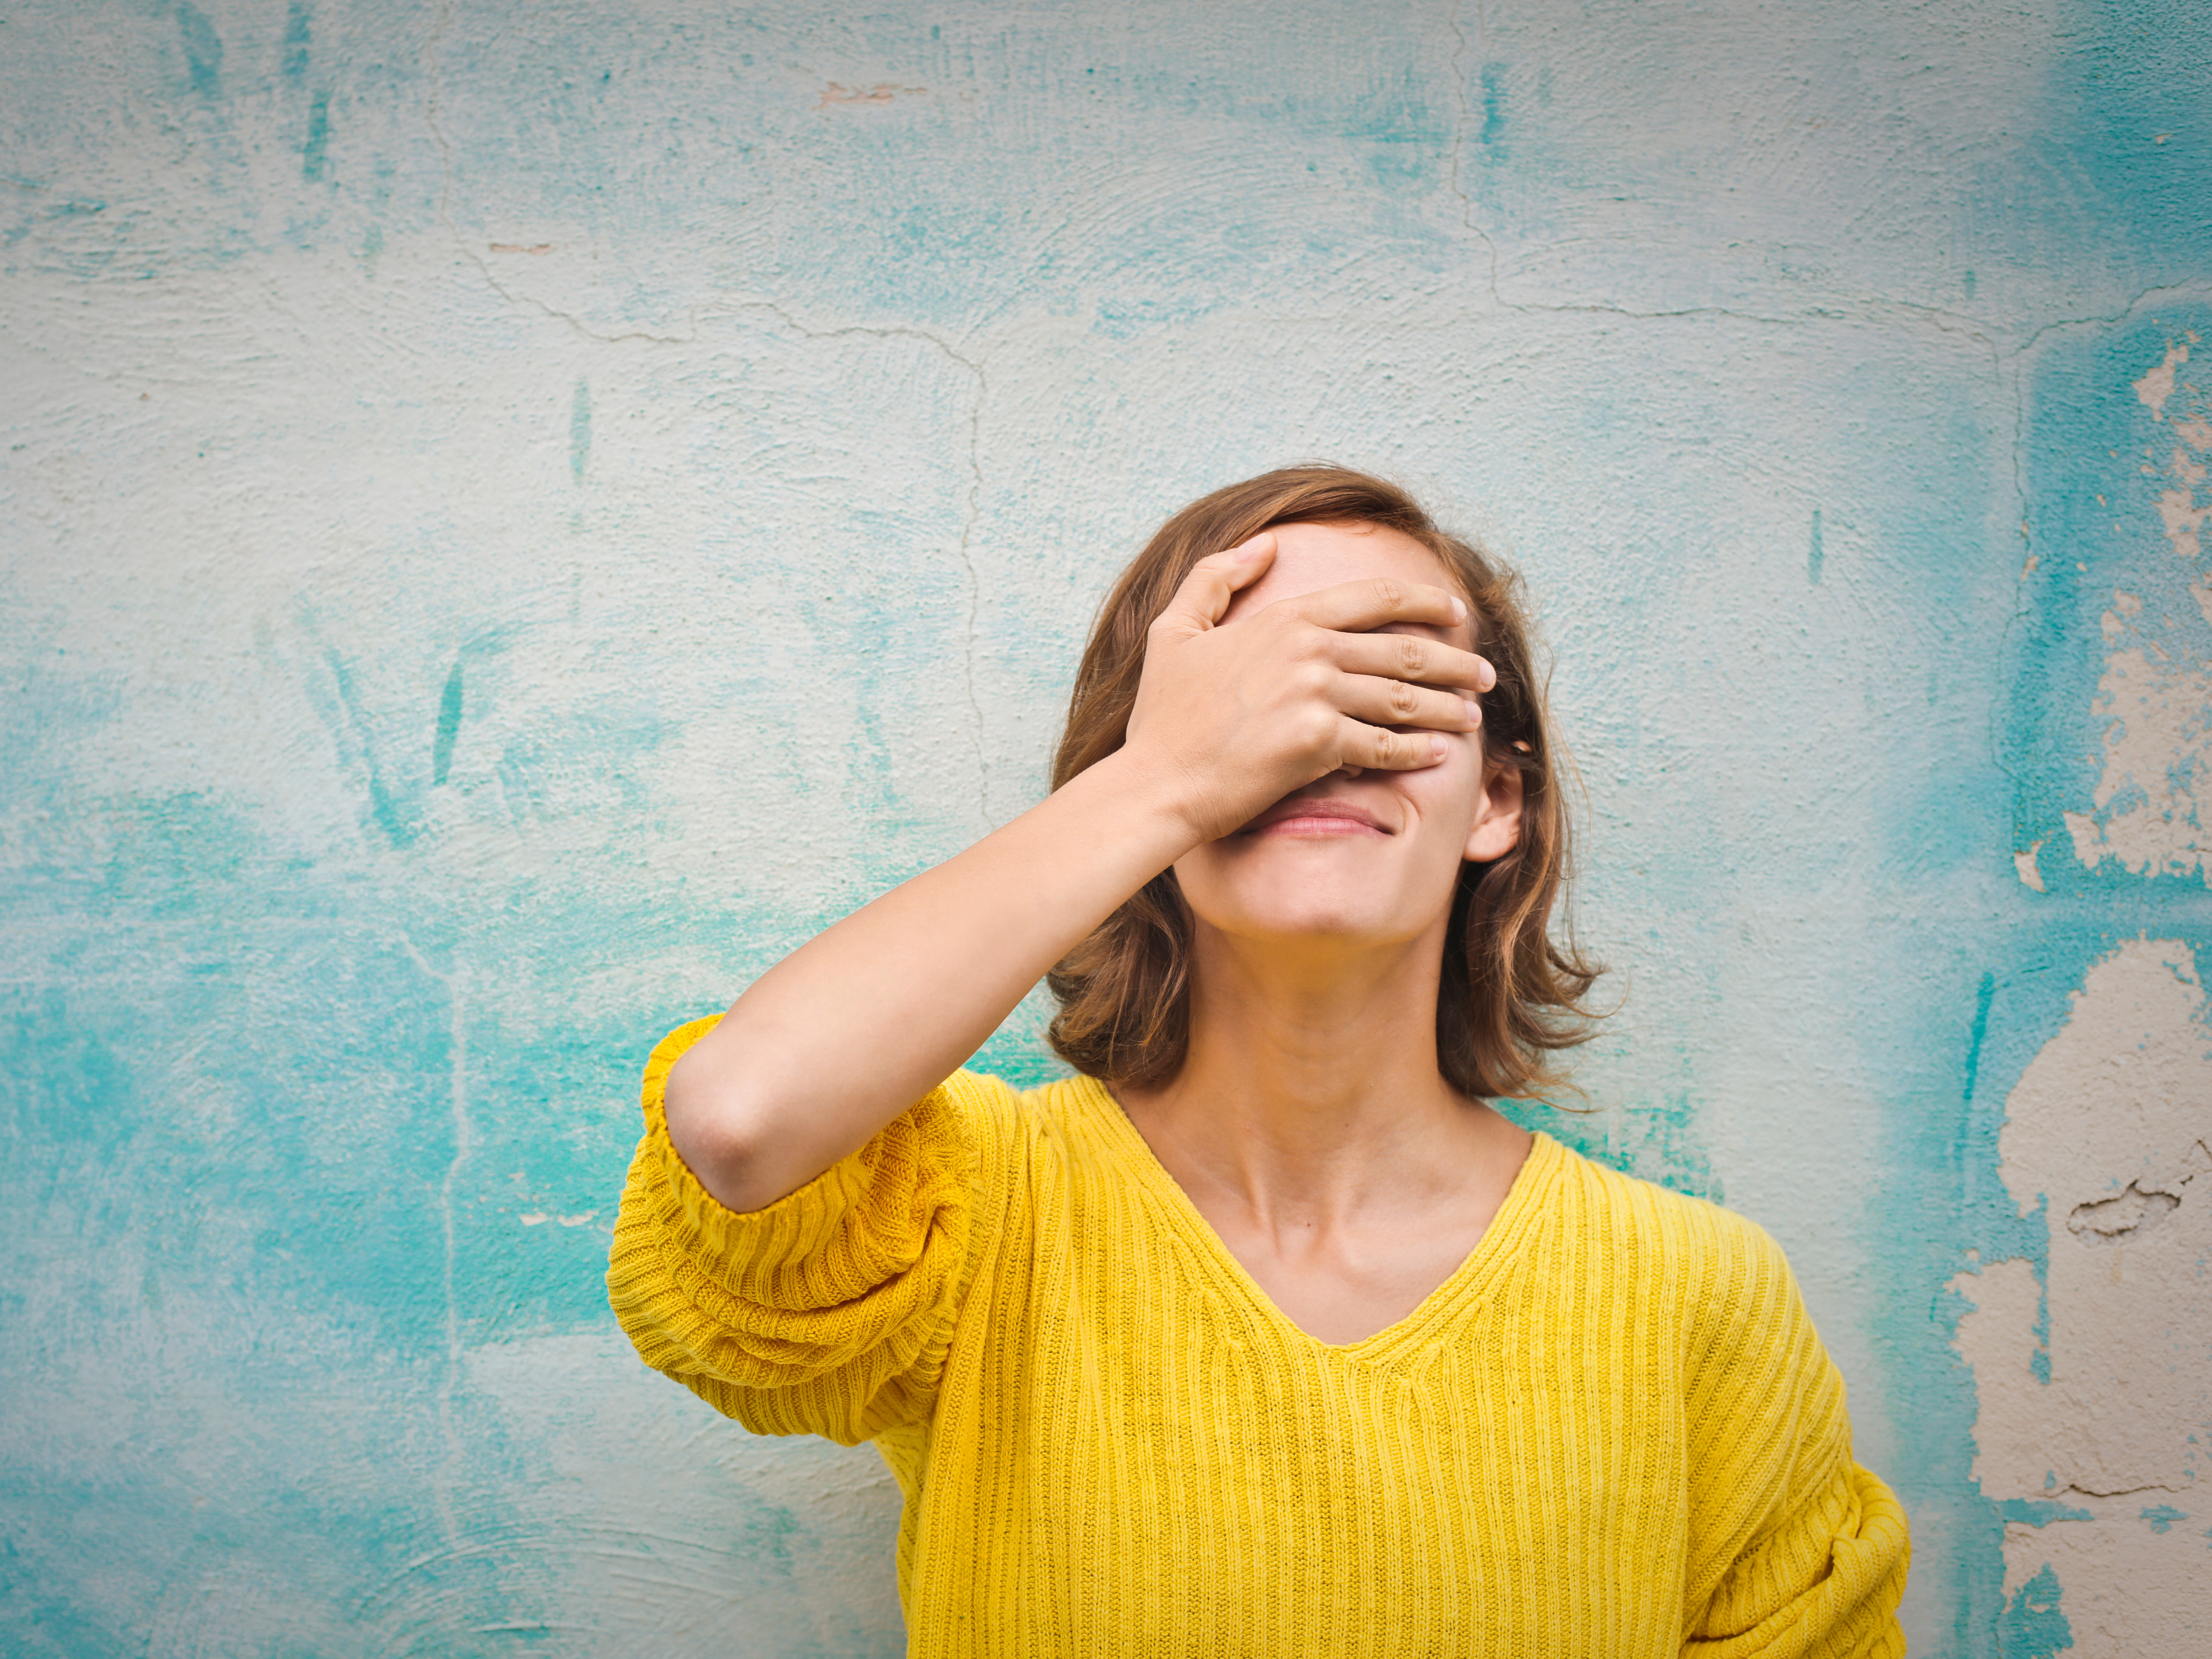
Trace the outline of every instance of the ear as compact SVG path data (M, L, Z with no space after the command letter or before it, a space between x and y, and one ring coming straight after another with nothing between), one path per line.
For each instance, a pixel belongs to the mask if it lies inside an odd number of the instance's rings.
M1464 853L1467 862L1489 863L1504 856L1520 843L1524 795L1522 771L1516 766L1486 763L1484 784Z

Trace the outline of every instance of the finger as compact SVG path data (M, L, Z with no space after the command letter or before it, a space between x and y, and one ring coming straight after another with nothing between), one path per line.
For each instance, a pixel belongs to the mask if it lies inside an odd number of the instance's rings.
M1337 585L1281 602L1297 616L1322 628L1364 633L1397 622L1413 622L1448 627L1465 623L1468 612L1464 599L1443 588L1382 575Z
M1194 565L1153 625L1155 629L1182 636L1202 632L1219 623L1236 592L1258 580L1272 562L1277 546L1273 531L1263 531L1236 547L1206 556Z
M1495 686L1497 677L1493 665L1479 655L1419 635L1394 633L1340 634L1330 643L1329 658L1344 671L1431 685L1486 691Z
M1427 732L1401 733L1343 716L1339 746L1343 764L1391 770L1420 770L1440 763L1450 750L1443 738Z
M1338 702L1340 710L1363 722L1376 726L1413 726L1462 734L1479 728L1481 718L1478 705L1456 692L1423 688L1401 679L1347 674L1341 684Z

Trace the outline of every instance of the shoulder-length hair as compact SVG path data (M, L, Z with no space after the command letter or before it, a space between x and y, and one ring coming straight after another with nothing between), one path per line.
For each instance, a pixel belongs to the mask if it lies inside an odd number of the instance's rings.
M1594 1017L1583 1000L1602 969L1551 931L1552 915L1567 876L1569 829L1559 787L1565 759L1547 726L1544 685L1536 675L1517 577L1470 543L1443 532L1407 492L1382 479L1326 464L1278 470L1213 492L1174 514L1127 568L1104 603L1081 662L1052 777L1054 789L1122 746L1141 672L1148 629L1200 559L1282 523L1364 523L1391 528L1421 544L1443 563L1468 601L1474 648L1495 666L1498 684L1482 697L1484 764L1515 766L1522 775L1523 805L1518 844L1496 861L1462 865L1451 904L1436 1014L1438 1067L1451 1087L1471 1097L1528 1097L1565 1083L1551 1055L1590 1036ZM1109 1084L1152 1087L1178 1073L1188 1048L1191 919L1172 867L1156 877L1068 953L1047 978L1060 1006L1048 1030L1054 1048L1073 1066Z

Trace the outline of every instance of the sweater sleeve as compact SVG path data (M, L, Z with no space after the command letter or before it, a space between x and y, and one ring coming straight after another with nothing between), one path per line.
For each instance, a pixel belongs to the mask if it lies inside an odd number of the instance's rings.
M708 1018L676 1030L653 1049L643 1078L644 1133L633 1158L617 1222L607 1284L614 1312L643 1360L757 1433L812 1433L849 1445L927 1418L972 1266L971 1241L994 1121L1003 1121L1012 1091L995 1079L958 1073L820 1176L760 1211L731 1212L704 1189L669 1142L663 1109L664 1084L677 1059L717 1022Z
M1688 1406L1692 1535L1683 1650L1686 1659L1896 1659L1906 1650L1897 1614L1911 1553L1906 1515L1883 1482L1853 1461L1843 1380L1818 1339L1781 1249L1753 1224L1715 1211L1723 1224L1711 1299L1693 1339Z

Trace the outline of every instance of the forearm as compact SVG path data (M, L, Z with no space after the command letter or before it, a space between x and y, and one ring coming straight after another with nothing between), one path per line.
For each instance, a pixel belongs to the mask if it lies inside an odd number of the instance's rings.
M677 1150L708 1192L734 1211L757 1210L802 1185L854 1150L968 1059L1057 959L1196 841L1185 818L1125 750L1079 776L1040 805L957 856L890 891L796 951L741 994L722 1022L682 1058L670 1077L665 1097L669 1135Z

